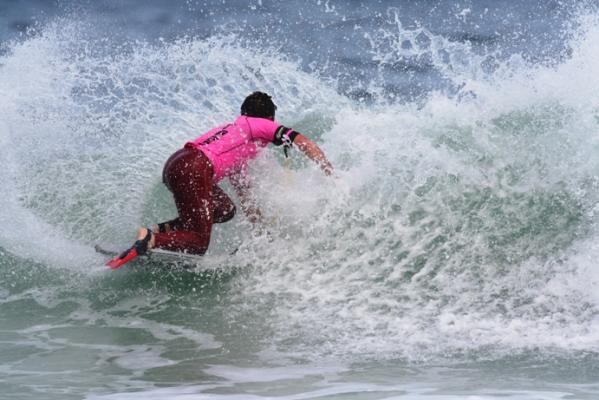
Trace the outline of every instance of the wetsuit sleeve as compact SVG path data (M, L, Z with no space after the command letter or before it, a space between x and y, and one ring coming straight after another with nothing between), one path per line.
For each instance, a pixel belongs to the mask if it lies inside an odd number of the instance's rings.
M271 120L263 118L249 118L248 116L247 120L254 138L267 142L271 142L277 146L284 145L290 146L298 134L298 132L296 132Z
M291 129L281 125L275 130L274 137L272 143L277 146L283 145L290 146L299 133L299 132L295 131Z

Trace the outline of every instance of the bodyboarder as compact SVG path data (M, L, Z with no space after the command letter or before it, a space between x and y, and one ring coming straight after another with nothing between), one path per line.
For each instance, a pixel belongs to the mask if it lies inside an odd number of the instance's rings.
M233 122L214 128L195 139L186 143L183 148L171 155L164 165L163 174L163 182L173 195L179 216L172 220L156 224L151 228L140 228L134 245L107 263L109 267L116 269L153 248L203 255L208 248L213 224L229 221L235 214L236 208L229 196L216 184L224 178L228 178L239 197L242 208L251 222L255 223L261 220L260 210L251 200L249 195L248 162L253 159L270 143L284 147L285 153L292 144L312 160L328 175L332 175L333 168L320 148L312 141L300 133L275 122L275 112L277 108L268 94L261 92L252 92L241 105L241 115Z

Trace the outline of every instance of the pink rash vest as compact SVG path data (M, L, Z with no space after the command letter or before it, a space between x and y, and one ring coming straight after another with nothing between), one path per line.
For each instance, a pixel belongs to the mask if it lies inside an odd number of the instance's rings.
M207 132L191 142L186 143L186 147L192 146L203 152L211 162L214 170L214 181L217 182L235 172L245 165L248 160L254 159L263 148L272 143L278 146L282 145L290 146L298 133L275 122L268 119L244 116L240 116L232 123L222 125Z

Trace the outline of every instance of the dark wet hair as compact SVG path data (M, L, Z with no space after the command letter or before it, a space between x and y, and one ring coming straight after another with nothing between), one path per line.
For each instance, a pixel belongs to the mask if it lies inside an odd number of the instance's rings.
M255 91L245 98L245 99L241 106L241 115L245 115L250 117L269 118L274 118L277 107L276 106L269 95L263 92Z

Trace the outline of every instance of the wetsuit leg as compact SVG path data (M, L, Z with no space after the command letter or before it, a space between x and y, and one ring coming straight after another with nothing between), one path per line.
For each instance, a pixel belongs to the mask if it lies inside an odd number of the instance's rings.
M232 219L236 212L236 208L233 202L227 195L218 185L214 185L213 188L214 217L214 223L223 223L228 221Z
M204 254L209 244L214 212L213 193L213 169L208 159L202 152L192 148L184 148L175 153L166 163L163 174L163 180L173 194L179 216L174 222L176 230L164 233L155 234L156 247L176 251L186 251L193 254Z
M232 219L236 213L236 206L224 191L216 184L213 187L213 202L214 206L213 223L223 223ZM162 223L158 225L168 224L168 228L173 231L184 229L183 228L180 218L176 218Z

